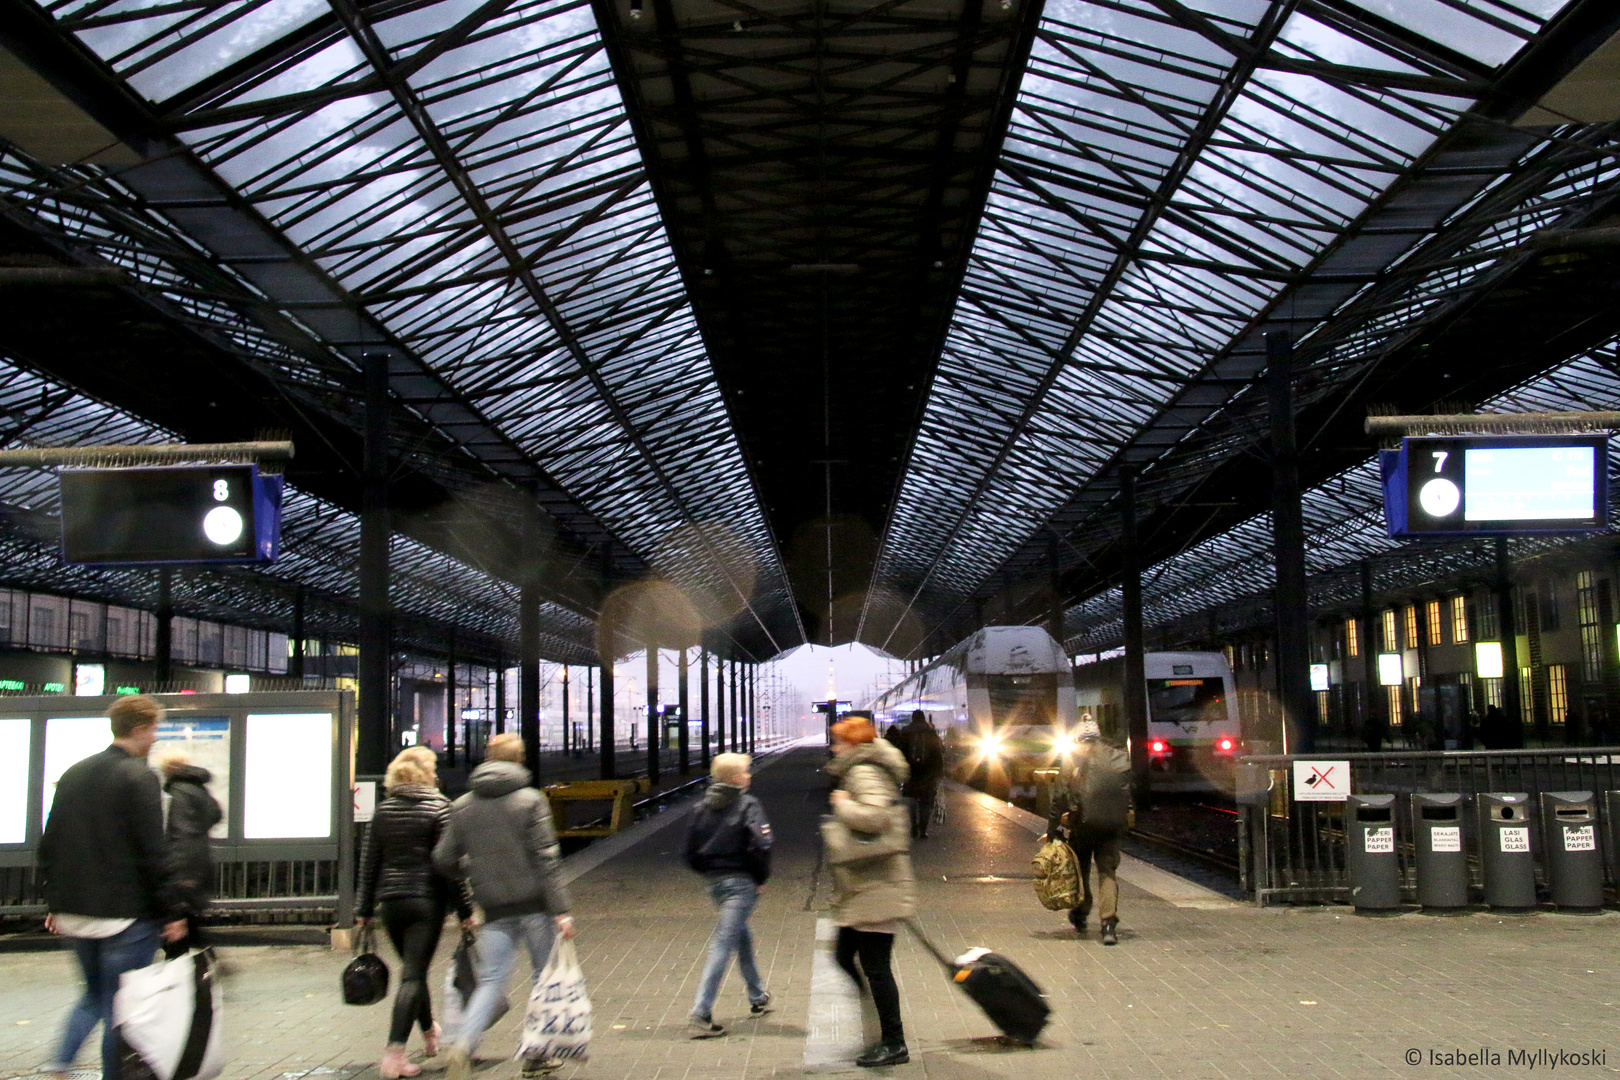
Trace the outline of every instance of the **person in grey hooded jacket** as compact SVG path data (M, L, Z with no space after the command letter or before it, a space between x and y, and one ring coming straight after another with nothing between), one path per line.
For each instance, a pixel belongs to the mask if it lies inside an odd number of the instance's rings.
M772 832L760 801L748 792L751 758L744 753L717 754L711 765L711 784L687 831L685 851L689 866L708 877L711 897L720 910L716 927L709 943L708 956L687 1026L691 1038L707 1038L725 1034L725 1028L712 1020L712 1008L734 952L755 1018L770 1011L772 996L765 990L755 960L749 920L758 899L759 888L769 879Z
M559 848L546 796L531 786L531 773L521 765L525 745L517 735L497 735L488 742L485 761L470 775L470 792L454 802L449 822L433 851L433 863L440 873L452 878L465 874L484 916L476 986L449 1051L448 1080L469 1080L473 1055L504 993L520 942L527 947L536 980L551 954L555 933L571 939L575 934L568 893L559 873ZM526 1061L523 1072L527 1077L559 1066L562 1062Z

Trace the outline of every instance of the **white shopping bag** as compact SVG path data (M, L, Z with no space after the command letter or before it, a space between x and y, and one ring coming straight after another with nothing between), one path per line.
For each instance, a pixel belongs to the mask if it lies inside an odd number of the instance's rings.
M183 956L122 974L114 1000L114 1018L121 1044L121 1074L124 1080L212 1080L223 1070L222 1004L211 951L194 949Z
M592 1032L591 1005L575 949L571 941L559 938L530 996L518 1057L527 1060L563 1060L586 1061Z

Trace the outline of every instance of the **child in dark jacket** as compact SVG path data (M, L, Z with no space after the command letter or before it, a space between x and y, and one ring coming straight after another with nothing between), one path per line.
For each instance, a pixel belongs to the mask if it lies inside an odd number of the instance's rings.
M712 782L688 829L685 851L689 866L708 877L710 894L720 911L687 1029L691 1038L707 1038L725 1034L725 1028L712 1020L712 1008L732 957L735 952L754 1018L771 1011L772 996L764 989L755 960L749 919L770 872L771 829L760 801L747 792L751 779L748 754L722 754L715 757L711 766Z

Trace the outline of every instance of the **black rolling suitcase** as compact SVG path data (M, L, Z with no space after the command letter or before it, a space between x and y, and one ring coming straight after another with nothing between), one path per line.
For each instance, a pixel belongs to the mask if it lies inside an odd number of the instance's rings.
M1045 995L1034 981L1011 960L997 953L982 949L971 950L956 960L947 957L926 937L914 921L906 920L907 927L923 946L942 966L949 977L967 993L1007 1038L1023 1044L1032 1046L1047 1022L1050 1011Z

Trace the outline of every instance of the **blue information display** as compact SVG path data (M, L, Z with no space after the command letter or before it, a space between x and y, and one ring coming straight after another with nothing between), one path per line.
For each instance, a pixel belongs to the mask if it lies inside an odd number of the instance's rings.
M254 465L64 470L59 475L64 562L79 564L272 563L279 554L282 476L261 476Z
M1608 440L1606 436L1462 436L1407 438L1399 451L1380 451L1389 534L1398 537L1429 535L1501 535L1602 530L1608 521Z

